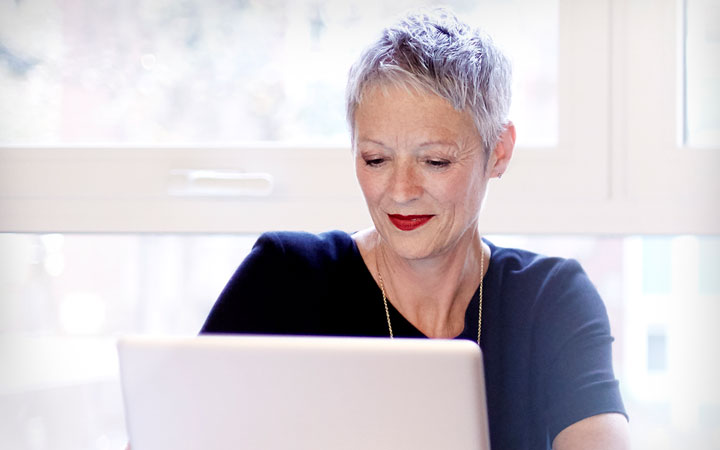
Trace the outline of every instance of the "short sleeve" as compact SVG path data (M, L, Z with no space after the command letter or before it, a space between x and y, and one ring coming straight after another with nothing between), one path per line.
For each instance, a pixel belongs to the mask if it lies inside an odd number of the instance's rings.
M563 260L553 270L542 289L542 300L537 303L541 312L537 325L538 341L538 360L545 388L545 418L551 442L560 431L576 422L594 415L613 412L622 414L627 417L612 366L612 339L607 313L603 302L596 290L578 263L573 260Z

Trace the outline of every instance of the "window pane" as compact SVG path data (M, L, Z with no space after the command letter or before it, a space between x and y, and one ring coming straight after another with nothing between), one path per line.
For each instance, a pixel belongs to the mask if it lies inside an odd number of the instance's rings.
M661 371L666 370L666 357L667 337L664 330L654 330L648 333L647 354L647 370L651 372L654 371Z
M0 234L0 352L3 368L0 372L0 449L71 450L122 449L127 441L114 338L124 334L150 333L191 335L197 333L216 297L255 241L256 236L132 235L38 235Z
M692 147L707 148L720 148L720 4L713 0L685 0L686 14L685 37L685 144Z
M642 264L643 270L643 292L650 294L665 294L671 292L672 276L671 278L672 269L671 265L672 261L672 239L669 237L650 237L643 240L643 260Z
M351 62L392 17L411 7L432 5L434 1L285 1L158 0L150 2L29 0L0 2L0 144L142 143L147 144L231 143L261 141L348 144L343 108L345 80ZM557 52L557 0L470 1L446 1L465 19L487 29L511 56L515 64L515 97L512 115L524 145L553 145L557 134L556 80Z
M221 289L254 243L255 236L225 235L145 235L77 234L58 235L0 234L0 352L3 368L0 372L0 448L62 450L121 449L126 439L114 338L127 333L196 334ZM665 238L662 255L670 258L670 287L659 292L645 289L645 264L651 263L647 249L658 243L655 237L533 236L489 236L495 244L578 259L603 297L615 339L612 357L630 416L633 448L664 450L683 448L706 450L715 449L720 428L717 418L720 410L720 328L716 327L720 311L720 292L708 292L699 273L720 274L720 258L707 252L717 250L718 237L673 236Z

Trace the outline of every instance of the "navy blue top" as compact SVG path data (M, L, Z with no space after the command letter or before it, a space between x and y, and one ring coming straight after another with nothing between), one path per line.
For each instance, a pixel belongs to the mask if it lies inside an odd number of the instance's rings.
M493 449L550 449L552 441L561 430L585 417L608 412L625 413L611 361L611 336L606 310L596 290L576 260L544 257L522 250L497 247L486 241L492 252L488 271L484 279L481 346L483 350L491 444ZM335 231L321 234L279 232L263 234L230 280L212 309L202 329L202 333L240 333L388 337L388 329L381 292L363 261L355 242L346 232ZM476 291L465 313L465 328L458 338L477 341L478 296ZM398 337L426 337L409 322L389 303L394 335Z

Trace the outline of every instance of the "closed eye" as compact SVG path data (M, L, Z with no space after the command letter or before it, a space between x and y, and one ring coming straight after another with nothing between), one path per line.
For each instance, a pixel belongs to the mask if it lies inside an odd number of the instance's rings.
M367 166L374 167L380 166L381 164L385 162L385 158L373 158L371 159L366 159L365 162Z
M427 164L434 168L444 168L450 165L450 161L446 160L440 160L430 159L426 161Z

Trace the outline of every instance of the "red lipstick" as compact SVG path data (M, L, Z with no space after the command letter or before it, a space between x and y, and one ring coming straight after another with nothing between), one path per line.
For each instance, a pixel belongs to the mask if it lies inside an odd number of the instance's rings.
M399 229L403 231L410 231L420 227L427 223L434 215L408 215L408 216L393 214L389 214L388 216L391 222Z

